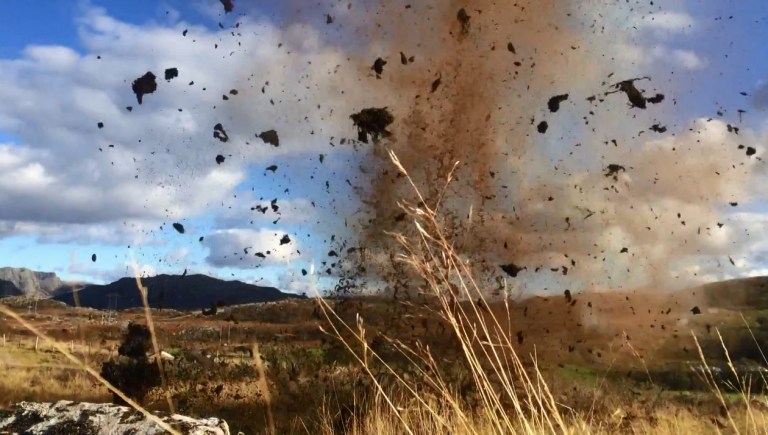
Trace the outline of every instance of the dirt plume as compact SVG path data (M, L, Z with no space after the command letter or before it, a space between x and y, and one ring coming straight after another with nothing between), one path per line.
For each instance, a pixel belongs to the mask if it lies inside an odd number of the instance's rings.
M691 271L690 264L678 261L700 255L721 255L726 251L721 230L715 226L725 202L754 194L750 184L752 163L739 154L734 138L723 132L719 121L696 121L688 133L658 137L641 136L651 120L664 115L663 77L654 78L636 70L626 77L641 76L643 80L614 76L599 47L579 49L594 44L596 25L586 26L576 15L582 4L563 0L525 1L511 4L480 0L471 3L454 1L409 6L386 4L359 26L378 56L383 52L393 59L412 53L416 61L395 63L379 78L370 74L371 53L359 61L360 76L369 75L371 106L385 99L394 119L389 136L369 146L361 174L371 184L357 191L365 207L361 220L360 245L366 247L364 274L380 278L395 290L414 287L413 280L404 279L404 269L392 263L398 248L388 232L413 234L413 225L398 206L399 200L419 204L408 182L393 167L385 150L393 150L431 207L440 203L442 220L456 249L490 285L503 275L500 265L514 264L526 269L520 274L533 291L651 286L667 288L689 284L696 271L681 279L681 270ZM460 163L449 186L445 183L456 162ZM707 153L693 155L694 148ZM621 92L626 98L609 96Z
M568 47L578 42L579 35L567 23L567 1L547 0L517 2L514 6L490 1L463 2L453 1L409 7L383 6L381 14L390 26L368 26L366 36L386 46L392 56L403 51L414 54L416 61L393 70L381 79L390 90L400 96L400 105L391 108L397 120L392 126L393 136L373 146L366 170L372 172L370 189L361 192L370 220L364 224L362 244L386 260L396 248L387 232L409 233L414 225L403 217L397 202L404 199L414 203L416 198L404 178L392 167L383 149L392 148L419 187L426 203L433 207L442 198L445 223L460 252L483 270L499 272L498 265L510 263L526 264L527 252L545 250L534 240L525 240L520 236L524 229L514 223L517 202L527 189L526 158L536 144L531 135L536 129L531 117L543 116L553 95L561 95L573 81L594 79L590 60ZM443 196L446 179L458 160L459 164L454 179ZM566 69L583 72L577 75L564 75ZM381 271L391 266L383 259ZM497 232L506 222L510 228Z

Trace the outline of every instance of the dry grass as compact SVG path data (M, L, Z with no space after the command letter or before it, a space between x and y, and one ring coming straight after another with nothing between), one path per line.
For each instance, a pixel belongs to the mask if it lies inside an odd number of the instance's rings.
M547 433L570 434L599 434L627 430L640 433L718 433L726 427L735 433L768 433L766 414L755 410L749 392L741 389L744 409L734 412L729 409L719 385L711 379L712 392L720 401L727 424L718 418L703 420L688 412L667 411L635 424L631 415L619 409L611 415L594 415L594 407L588 414L580 414L557 402L533 355L524 363L513 344L511 331L489 310L485 294L474 279L471 268L454 249L440 219L440 196L435 204L429 205L394 153L389 152L393 163L410 183L418 199L418 206L402 203L401 207L412 221L417 231L415 238L392 233L404 250L399 259L425 280L427 289L440 303L442 317L447 321L456 337L471 376L472 388L459 390L445 381L428 348L406 346L394 338L388 338L416 368L418 379L406 379L386 362L369 346L363 319L358 316L355 326L345 323L329 304L319 298L330 327L329 333L341 341L372 380L375 397L364 411L350 412L346 415L326 415L324 433L383 434L536 434ZM395 382L386 386L377 378L375 366L381 366ZM699 347L706 375L712 373ZM460 304L461 300L478 301L474 304ZM739 376L728 358L734 375ZM451 181L452 172L446 181L446 187Z
M78 400L98 402L108 400L107 390L94 383L79 367L69 364L55 354L47 354L43 358L40 353L31 350L18 348L14 346L8 346L0 349L0 369L3 375L0 379L0 408L22 401L47 401L65 399L71 399L76 393Z

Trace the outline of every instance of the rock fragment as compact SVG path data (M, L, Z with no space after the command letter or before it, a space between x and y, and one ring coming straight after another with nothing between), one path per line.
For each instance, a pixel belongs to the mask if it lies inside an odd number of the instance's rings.
M139 104L142 104L144 95L153 93L157 90L156 76L151 72L147 72L142 76L133 81L132 85L132 89L136 96Z

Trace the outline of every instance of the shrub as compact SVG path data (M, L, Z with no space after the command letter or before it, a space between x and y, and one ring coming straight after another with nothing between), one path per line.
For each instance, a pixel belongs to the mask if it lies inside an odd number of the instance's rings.
M114 386L130 398L141 403L151 388L161 385L161 380L158 366L147 358L147 353L151 347L151 338L149 329L144 325L132 323L128 325L128 329L123 341L118 350L118 357L103 363L101 371L101 375ZM113 394L113 403L127 405L121 398Z

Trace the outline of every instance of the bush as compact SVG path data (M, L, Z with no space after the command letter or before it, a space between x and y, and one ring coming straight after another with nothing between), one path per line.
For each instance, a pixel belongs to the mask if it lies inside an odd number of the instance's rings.
M128 325L128 329L123 341L118 350L118 359L108 360L102 364L101 375L114 386L134 401L141 403L151 388L161 385L161 380L158 366L147 358L146 354L151 349L151 338L149 329L144 325L133 323ZM117 395L113 393L113 402L117 404L126 405L125 401Z

